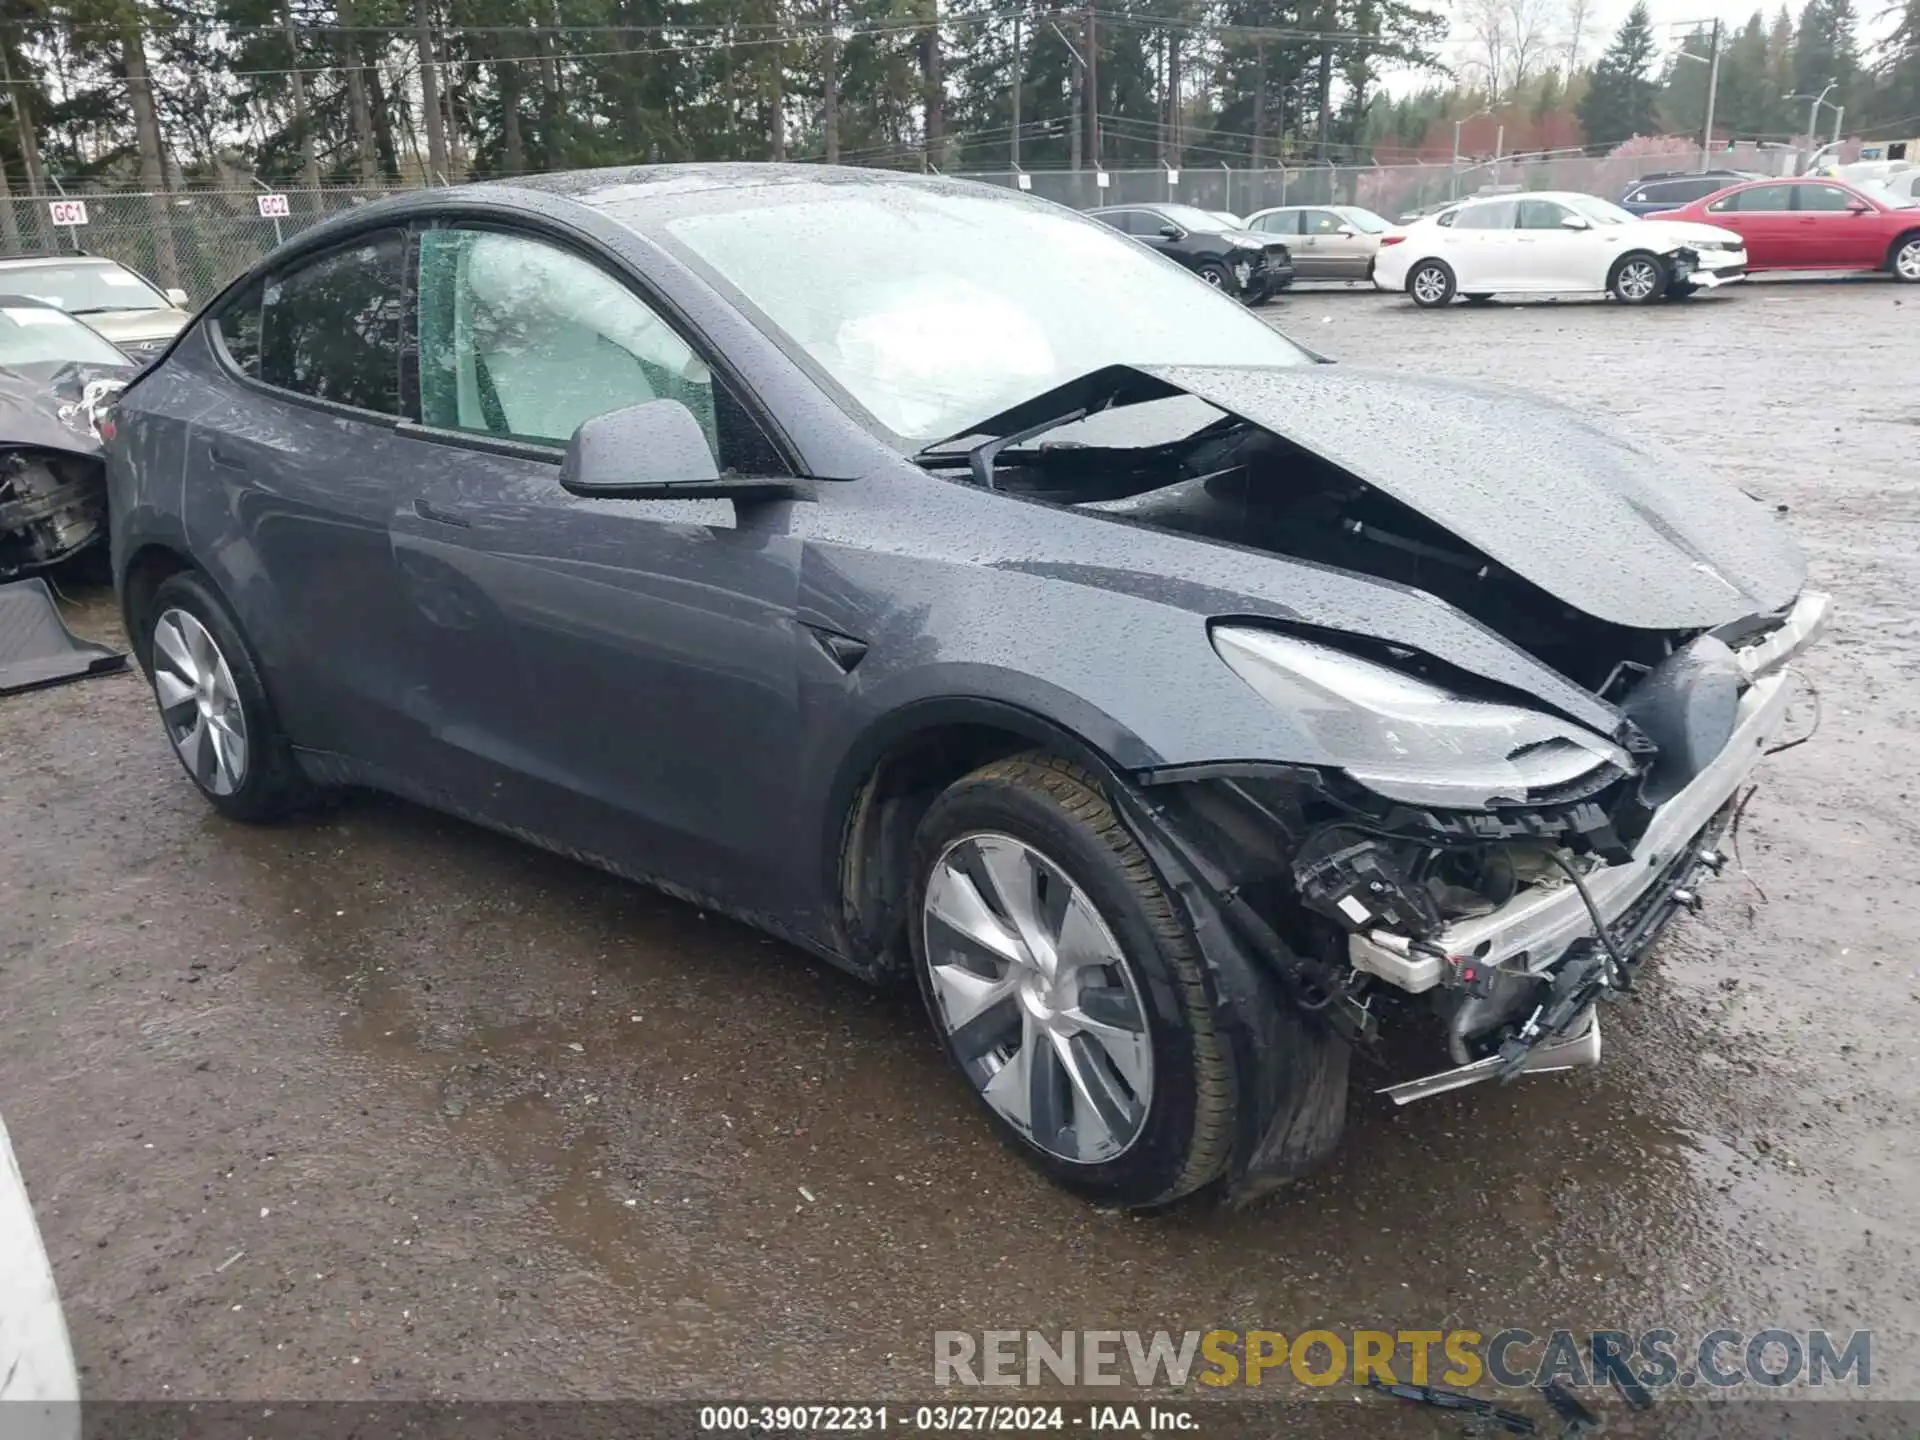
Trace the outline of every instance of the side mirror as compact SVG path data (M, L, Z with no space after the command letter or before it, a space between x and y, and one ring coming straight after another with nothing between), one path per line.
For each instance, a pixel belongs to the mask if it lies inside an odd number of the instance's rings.
M1168 239L1178 239L1182 238L1183 233L1179 227L1170 223L1160 225L1157 234L1162 237Z
M618 498L761 498L790 497L796 492L793 481L721 476L702 426L688 407L675 400L656 399L606 413L583 422L568 441L559 476L562 488L581 497Z
M190 304L190 297L184 289L177 287L170 287L163 293L171 306L184 309Z
M1563 218L1561 224L1563 228L1578 231L1583 231L1591 228L1590 222L1586 218L1576 215L1570 215Z
M1342 238L1354 238L1356 231L1352 228L1348 226L1341 226L1332 233L1337 237Z
M1863 201L1855 200L1849 204L1847 208L1850 213L1858 215L1871 213L1872 207Z

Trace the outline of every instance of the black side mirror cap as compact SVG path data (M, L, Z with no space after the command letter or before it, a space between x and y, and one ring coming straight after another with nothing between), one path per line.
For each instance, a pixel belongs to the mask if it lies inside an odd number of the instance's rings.
M568 442L559 477L562 488L575 495L593 498L792 498L804 493L800 482L785 478L722 476L702 426L689 408L676 400L657 399L598 415L580 425Z

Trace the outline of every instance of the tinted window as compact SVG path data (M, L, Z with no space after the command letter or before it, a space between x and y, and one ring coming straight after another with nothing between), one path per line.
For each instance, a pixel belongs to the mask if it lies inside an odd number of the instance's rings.
M1454 224L1458 229L1512 229L1515 221L1516 205L1514 201L1501 201L1463 207L1457 214Z
M431 426L509 438L564 443L582 422L610 411L656 399L678 400L697 417L719 464L720 450L713 377L691 348L625 284L583 258L540 241L496 232L450 229L423 233L419 253L419 348L422 422Z
M1710 211L1743 213L1791 210L1793 186L1784 183L1752 186L1723 197L1709 207Z
M215 319L214 325L227 352L237 367L251 378L260 379L260 329L263 282L255 282L226 304Z
M1128 233L1127 218L1125 214L1113 212L1096 212L1092 217L1101 223L1124 233Z
M398 231L366 238L266 283L261 314L259 378L271 385L305 395L383 414L402 414L399 379L405 242Z
M1552 201L1529 199L1518 203L1518 228L1530 230L1549 230L1561 228L1563 221L1572 216L1573 212L1567 207Z
M1254 228L1264 233L1285 234L1290 235L1299 233L1300 211L1281 211L1259 217L1255 223Z
M1844 211L1856 201L1849 192L1836 186L1820 184L1796 186L1796 196L1799 209L1806 211L1824 211L1835 212Z

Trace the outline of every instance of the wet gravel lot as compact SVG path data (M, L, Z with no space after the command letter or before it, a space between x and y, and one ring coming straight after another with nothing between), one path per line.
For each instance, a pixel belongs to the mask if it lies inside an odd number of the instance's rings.
M213 817L180 774L133 674L0 700L0 1095L65 1303L90 1397L906 1396L928 1391L935 1329L1477 1327L1872 1328L1876 1391L1920 1399L1920 1100L1920 607L1920 494L1915 475L1920 289L1854 282L1749 285L1673 307L1537 304L1428 312L1363 291L1300 292L1267 309L1271 320L1332 357L1509 382L1601 412L1699 455L1788 514L1841 615L1808 668L1825 712L1818 739L1771 761L1738 831L1741 868L1711 888L1705 914L1668 932L1641 1002L1612 1011L1602 1069L1393 1107L1357 1093L1344 1151L1324 1174L1254 1210L1141 1219L1094 1211L1043 1183L994 1141L939 1055L911 995L878 995L758 934L569 863L402 804L362 798L287 828L245 829ZM107 598L81 593L68 616L82 634L117 635Z

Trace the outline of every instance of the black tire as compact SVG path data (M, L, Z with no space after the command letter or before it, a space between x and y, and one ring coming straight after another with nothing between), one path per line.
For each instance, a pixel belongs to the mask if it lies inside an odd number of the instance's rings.
M1630 305L1649 304L1659 299L1665 294L1670 283L1670 275L1666 263L1658 256L1645 252L1631 252L1617 260L1608 277L1607 288L1617 302Z
M1471 304L1485 304L1490 302L1493 298L1492 294L1484 292L1467 293L1463 298Z
M1236 288L1231 273L1223 264L1213 261L1202 261L1195 272L1212 287L1234 294Z
M1095 776L1063 759L1035 752L990 764L957 781L933 803L916 832L910 924L914 969L936 1032L1001 1138L1062 1186L1098 1203L1135 1207L1161 1206L1199 1189L1218 1176L1230 1157L1236 1113L1234 1070L1226 1040L1215 1032L1208 979L1190 937L1144 853L1109 805ZM929 963L925 904L935 868L950 849L983 832L1011 838L1038 851L1088 899L1118 946L1145 1017L1153 1079L1136 1136L1112 1159L1084 1163L1050 1152L1013 1125L987 1101L947 1032Z
M1407 275L1406 289L1415 304L1423 308L1438 308L1446 305L1454 298L1456 291L1455 275L1445 263L1436 259L1428 259L1417 262Z
M1898 237L1888 249L1888 269L1897 281L1904 283L1920 283L1920 230L1915 230Z
M186 570L162 581L138 621L140 631L139 652L153 687L168 737L184 770L210 804L223 815L240 821L263 822L281 818L312 803L318 796L300 770L270 702L256 658L224 601L200 573ZM159 672L169 664L159 650L158 629L172 612L185 612L210 636L230 676L244 723L244 759L237 782L229 791L218 791L194 768L175 740L175 728L161 694Z

